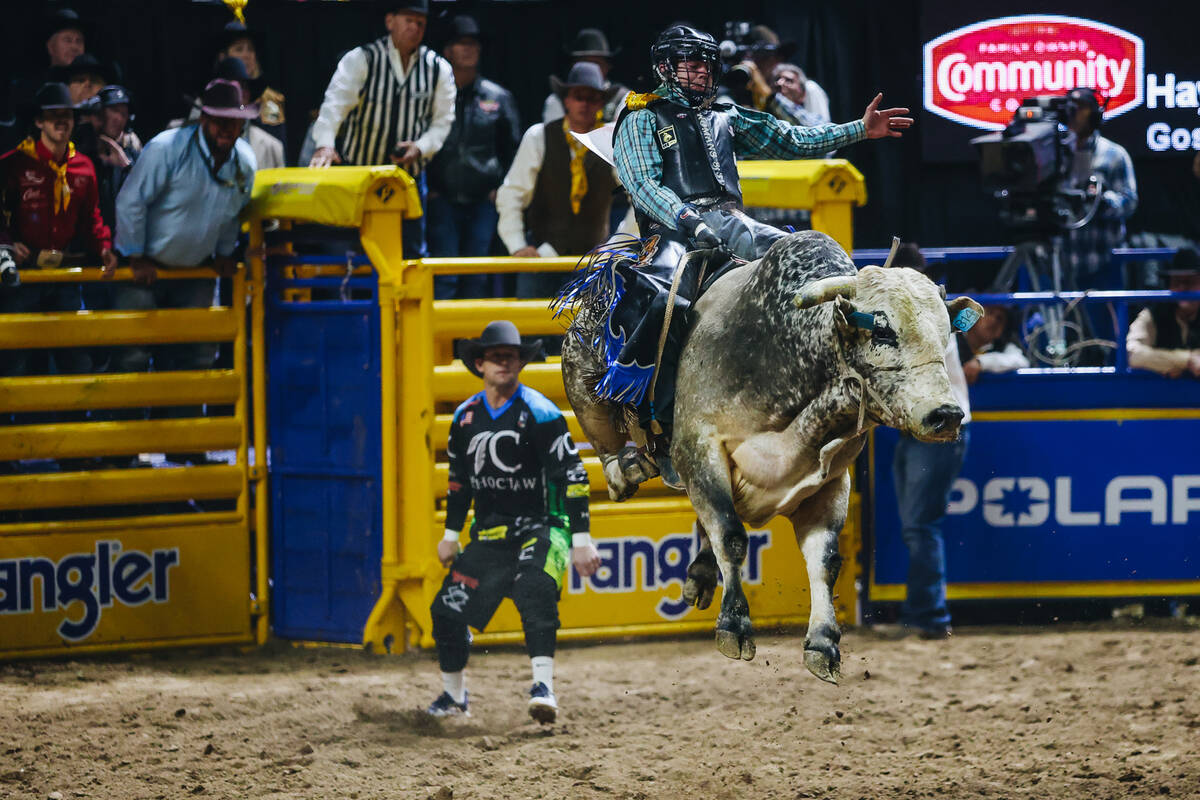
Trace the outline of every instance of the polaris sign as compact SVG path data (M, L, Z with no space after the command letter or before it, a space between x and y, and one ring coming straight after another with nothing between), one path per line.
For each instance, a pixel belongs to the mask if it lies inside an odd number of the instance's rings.
M1129 419L1118 420L973 421L964 466L952 488L942 524L949 584L1175 581L1200 581L1200 468L1193 443L1200 442L1200 419ZM903 539L891 469L897 435L891 430L875 431L874 584L905 584L908 555Z

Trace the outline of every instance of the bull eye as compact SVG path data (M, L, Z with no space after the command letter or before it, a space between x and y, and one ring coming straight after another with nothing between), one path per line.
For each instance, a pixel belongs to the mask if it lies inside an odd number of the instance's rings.
M874 343L893 347L898 347L897 335L895 331L891 326L885 313L877 310L874 314L874 328L872 334L872 339Z

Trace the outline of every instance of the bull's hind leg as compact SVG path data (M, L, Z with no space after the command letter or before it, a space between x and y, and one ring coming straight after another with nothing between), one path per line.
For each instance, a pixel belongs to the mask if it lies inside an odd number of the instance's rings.
M840 479L832 481L803 503L791 517L798 543L805 558L810 585L811 609L805 644L805 666L818 678L836 684L840 678L840 654L839 645L841 633L836 621L832 599L832 590L838 576L842 560L838 550L838 536L845 520L849 496L850 480L847 472Z
M741 568L747 554L748 540L745 529L737 514L732 496L729 468L722 449L706 438L677 443L673 451L684 475L689 497L696 511L700 525L707 533L713 556L724 580L721 610L716 623L716 643L720 652L731 659L753 660L756 650L748 604L741 582Z
M699 544L698 552L687 570L687 578L682 591L682 599L689 604L703 610L708 608L712 601L720 577L717 564L708 535L700 522L697 519L694 523L694 531Z
M576 414L576 418L602 463L610 497L614 501L623 501L635 493L639 484L657 475L658 471L652 462L634 446L627 446L627 434L620 423L622 408L596 401L579 367L580 359L588 357L570 335L565 340L562 366L564 385L568 400Z

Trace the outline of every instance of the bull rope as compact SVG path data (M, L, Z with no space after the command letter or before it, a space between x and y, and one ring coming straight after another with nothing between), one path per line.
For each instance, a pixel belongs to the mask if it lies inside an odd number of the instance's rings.
M664 430L661 424L654 415L654 407L655 391L661 363L672 319L675 302L682 277L694 256L699 255L701 251L690 251L685 254L682 264L677 269L670 288L663 321L658 340L657 350L654 366L654 371L649 390L649 399L651 415L650 428L655 435L662 435ZM702 285L704 274L707 269L707 263L711 251L704 251L705 262L701 269L698 285Z

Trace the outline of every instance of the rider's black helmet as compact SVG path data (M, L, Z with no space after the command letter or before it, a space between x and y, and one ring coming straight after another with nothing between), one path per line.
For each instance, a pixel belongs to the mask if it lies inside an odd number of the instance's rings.
M719 47L712 35L684 25L672 25L660 34L651 49L652 61L656 74L663 83L681 93L691 107L696 108L707 107L715 97L721 64ZM694 88L681 82L679 76L679 64L689 62L703 62L707 67L707 77L703 89Z

